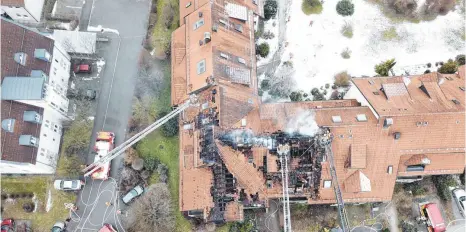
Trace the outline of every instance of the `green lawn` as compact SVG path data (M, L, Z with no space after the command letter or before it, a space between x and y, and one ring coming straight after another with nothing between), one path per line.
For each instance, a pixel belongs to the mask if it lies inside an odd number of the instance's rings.
M155 156L159 161L163 163L167 166L169 170L168 177L168 184L170 192L172 196L172 202L176 216L176 231L184 232L185 231L191 231L191 225L189 221L185 219L181 213L180 213L178 204L179 202L179 165L178 167L179 160L178 156L179 152L178 148L179 142L178 137L174 137L168 138L164 137L161 132L158 130L151 134L139 143L137 147L138 152L142 158L149 156Z
M31 201L30 199L17 199L15 203L5 203L2 199L2 207L4 207L3 218L9 218L31 220L32 222L32 227L33 231L44 232L50 230L56 221L63 221L69 216L69 210L65 209L64 203L74 203L76 199L76 194L60 191L53 189L52 184L53 179L50 177L29 176L25 177L1 177L2 193L18 193L31 192L35 193L39 203L37 212L31 213L26 213L22 208L22 204ZM52 198L52 206L49 212L46 212L47 190L50 189Z
M156 49L156 55L159 56L163 55L169 48L171 37L171 32L178 28L179 22L179 0L157 0L157 20L152 33L152 37L153 43ZM174 19L171 26L167 29L164 23L164 12L163 10L166 4L171 4L174 9L175 14L174 15Z

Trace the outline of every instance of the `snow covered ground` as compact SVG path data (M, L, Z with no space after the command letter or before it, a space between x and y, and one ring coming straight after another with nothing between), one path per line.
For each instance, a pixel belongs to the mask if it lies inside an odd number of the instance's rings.
M345 17L338 15L335 9L337 1L324 1L322 14L306 16L301 9L302 0L293 0L291 7L291 18L287 25L286 39L287 45L281 62L291 60L296 71L294 77L297 84L296 89L308 92L313 88L323 86L327 83L332 84L334 75L345 70L354 77L369 76L375 76L374 66L384 60L395 58L397 63L394 69L396 75L403 75L406 70L411 74L423 73L426 69L425 64L432 63L431 71L435 71L435 62L444 61L464 52L464 40L456 32L463 29L463 15L457 10L449 13L445 16L439 16L433 21L416 23L406 22L395 23L384 16L378 6L363 0L352 1L356 7L353 16ZM352 24L353 28L353 38L347 38L342 35L340 31L345 22ZM391 40L384 38L383 32L394 27L398 36ZM340 54L347 47L351 52L351 59L343 59ZM309 21L313 21L312 26Z
M264 30L263 34L268 32L273 33L274 37L270 39L259 38L257 42L255 43L258 45L266 41L269 45L269 52L268 56L264 58L260 57L259 58L257 62L257 66L260 66L266 64L271 61L275 53L278 49L278 45L279 27L278 22L276 18L272 18L274 19L268 19L270 20L264 22Z

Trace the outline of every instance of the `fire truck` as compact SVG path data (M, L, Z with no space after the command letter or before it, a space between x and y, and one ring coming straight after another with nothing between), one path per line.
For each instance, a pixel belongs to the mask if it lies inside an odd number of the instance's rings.
M95 157L94 162L98 162L105 158L110 151L113 150L115 141L115 136L113 132L98 132L94 149L96 153ZM109 175L110 167L111 163L109 159L108 161L104 162L100 167L91 173L90 174L93 179L99 179L104 180L108 179Z

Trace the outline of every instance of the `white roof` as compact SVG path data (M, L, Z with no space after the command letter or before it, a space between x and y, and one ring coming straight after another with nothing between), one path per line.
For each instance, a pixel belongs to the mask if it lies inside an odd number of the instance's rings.
M226 11L229 16L230 17L238 19L245 21L247 21L247 8L244 6L239 5L230 3L227 3L225 7Z
M72 53L93 54L96 50L96 41L97 35L93 32L72 31L62 30L54 30L53 37L67 52Z

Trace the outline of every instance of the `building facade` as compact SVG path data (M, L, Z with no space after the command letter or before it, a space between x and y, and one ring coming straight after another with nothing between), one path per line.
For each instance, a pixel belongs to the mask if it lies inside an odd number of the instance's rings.
M34 30L22 26L16 23L2 18L1 22L2 60L2 96L2 132L0 169L2 173L35 174L54 174L59 154L60 143L62 132L62 123L70 118L67 117L69 100L66 96L70 74L70 57L64 49L50 38Z
M1 2L1 6L2 14L4 13L12 19L17 22L22 23L37 23L41 21L41 18L44 4L44 0L5 0Z

